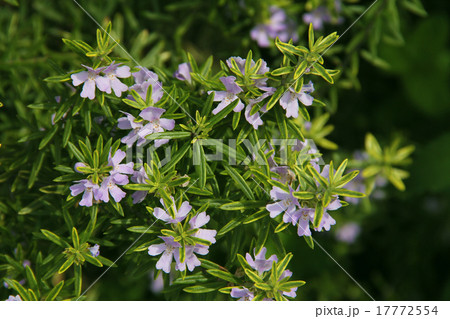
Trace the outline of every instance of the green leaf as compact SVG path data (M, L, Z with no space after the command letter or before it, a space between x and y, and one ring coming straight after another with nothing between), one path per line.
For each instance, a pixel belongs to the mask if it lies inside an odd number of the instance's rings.
M323 176L319 174L315 168L310 165L308 165L308 169L311 174L314 178L323 188L327 188L328 186L328 182Z
M190 143L186 143L174 154L169 162L162 167L161 172L164 174L171 170L184 156L190 148Z
M157 232L153 230L148 226L134 226L127 228L128 231L136 233L153 233Z
M199 186L200 188L204 188L206 184L207 174L207 169L206 158L200 140L197 140L193 145L193 151L195 170L199 177Z
M206 189L202 189L192 186L190 186L186 191L186 193L188 193L203 196L212 196L213 194L212 192Z
M219 285L216 283L208 285L208 284L201 285L197 285L184 288L183 291L190 293L206 293L215 291L223 285L221 284Z
M58 129L59 126L58 125L54 125L41 141L38 148L40 150L44 148L50 141L56 133Z
M234 112L232 122L232 127L234 131L237 127L239 123L241 112Z
M233 282L231 283L239 284L239 280L236 278L230 273L226 271L215 269L210 269L206 271L211 275L219 278L224 280L228 282Z
M275 105L281 97L285 91L284 87L279 87L276 91L271 97L268 102L266 106L266 110L268 111L275 106Z
M257 212L247 217L243 222L243 224L249 224L267 216L270 213L265 209L264 209Z
M380 161L383 159L383 153L381 148L378 142L374 136L370 133L369 132L366 136L365 141L365 147L368 154L376 159Z
M96 258L89 254L91 253L85 253L87 254L83 254L83 256L86 260L88 262L98 267L103 267L103 264Z
M294 68L290 66L285 66L287 67L281 67L272 71L271 74L273 76L278 76L285 75L291 73L294 69Z
M341 196L354 197L358 198L365 197L365 194L360 192L349 190L350 189L336 188L338 189L333 189L333 194Z
M334 83L334 81L330 74L327 71L323 66L318 63L315 63L313 66L315 70L316 70L318 74L328 82L332 84Z
M297 281L290 281L283 283L279 286L279 289L283 291L289 291L293 288L300 287L304 285L307 282L299 280Z
M248 199L255 200L253 192L248 185L241 175L232 167L227 163L226 162L222 162L224 167L226 170L228 174L234 181L237 185L243 192Z
M236 98L233 102L228 105L222 110L211 118L207 123L205 127L206 128L211 128L218 123L230 113L237 105L240 101L240 99Z
M27 282L33 290L39 291L38 290L38 284L35 275L31 269L28 265L26 265L25 270L26 274Z
M180 131L169 131L171 132L152 133L146 136L146 140L167 139L179 139L186 138L191 136L191 134L190 132Z
M303 237L308 245L311 249L314 249L314 242L312 238L312 236L303 236Z
M246 268L244 269L246 276L255 283L261 283L264 281L261 278L255 271Z
M80 245L79 236L77 231L75 227L73 227L72 230L72 238L73 246L77 251Z
M40 170L42 166L45 155L45 152L39 152L38 156L36 160L33 164L32 168L28 182L28 189L30 189L34 184L36 180Z
M307 191L301 191L297 192L293 192L294 197L295 197L302 200L309 200L314 198L315 197L315 193Z
M75 255L72 255L67 259L59 269L58 272L60 274L64 273L67 269L71 267L75 260Z
M217 236L221 236L225 234L233 229L238 226L242 224L243 220L242 216L241 218L236 218L231 220L218 231Z
M310 50L312 50L314 45L314 31L313 24L311 23L309 24L308 35L308 43Z
M75 265L74 268L74 292L75 296L80 296L82 288L82 270L81 265Z
M46 298L46 301L52 301L56 299L56 298L59 294L64 285L64 280L63 280L57 284L48 294Z
M44 229L41 229L41 231L45 237L59 246L65 248L69 248L70 246L68 243L52 232L49 231Z
M296 80L306 72L304 71L308 68L308 64L306 60L303 60L297 67L295 70L294 76L294 80Z
M315 211L314 220L313 222L314 228L318 228L322 220L324 212L323 205L324 204L320 201L316 204Z
M285 114L283 113L283 109L281 108L277 108L275 111L277 125L280 131L281 137L281 139L287 139L289 135L287 127L286 118Z
M277 38L275 42L275 44L280 51L281 53L285 54L287 53L297 55L299 56L309 52L307 49L301 46L296 47L291 44L286 43L282 42Z
M293 254L292 253L288 253L283 259L276 264L277 266L276 272L277 274L277 279L280 277L287 267L287 266L292 258L293 256Z
M267 204L267 201L251 200L244 200L246 201L233 202L227 203L220 206L219 209L226 210L230 211L239 210L253 209L263 207Z

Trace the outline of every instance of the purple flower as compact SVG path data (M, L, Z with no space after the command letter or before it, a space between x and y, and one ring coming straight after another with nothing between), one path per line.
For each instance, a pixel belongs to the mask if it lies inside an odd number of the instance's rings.
M118 149L112 157L109 153L108 165L112 167L112 170L109 172L110 176L104 178L102 182L100 187L94 195L96 200L101 200L105 202L109 202L109 195L111 195L116 202L120 202L127 194L116 185L125 185L129 183L129 180L127 174L133 174L134 172L133 168L134 164L130 162L126 164L120 164L122 160L126 157L126 153Z
M220 80L226 88L226 91L212 91L208 91L208 94L215 92L214 101L220 101L219 105L211 112L215 115L224 109L228 105L234 101L234 100L239 99L239 102L233 110L235 112L240 112L244 107L244 105L237 95L243 91L235 82L237 77L231 76L221 77Z
M345 224L340 228L336 231L336 239L342 242L344 242L350 244L354 242L359 234L361 230L361 227L356 223L351 222L353 223L347 223Z
M216 242L215 237L217 233L217 231L216 230L206 229L200 229L200 228L208 223L210 219L210 216L206 215L206 212L202 212L192 218L189 222L191 229L197 229L197 232L192 236L206 240L213 244ZM208 251L208 247L203 245L198 245L198 244L194 247L198 248L196 252L204 252L206 247L206 253L202 253L207 255Z
M126 195L126 193L120 189L117 185L126 185L117 183L114 179L114 176L109 176L105 178L104 178L100 187L97 191L95 195L95 199L97 200L101 200L104 202L109 202L109 195L111 195L115 201L116 202L120 202Z
M150 282L150 290L155 294L161 293L164 288L164 280L162 272L158 272L158 274L155 279L154 275L156 275L152 269L149 274Z
M179 209L176 208L176 204L174 199L171 195L171 198L173 205L172 207L175 214L175 218L172 218L167 212L168 208L165 203L163 199L159 200L164 207L164 209L157 207L154 210L153 214L156 218L161 220L167 223L172 223L172 224L180 222L184 220L191 210L192 208L188 201L184 201L181 205Z
M135 80L135 84L128 89L135 90L145 102L146 97L149 86L152 86L152 96L151 96L153 104L158 102L162 97L164 92L162 87L162 83L158 81L158 75L144 67L138 67L140 70L137 72L132 73ZM133 100L135 99L130 95L126 98Z
M104 77L99 75L106 67L101 67L96 69L83 65L88 71L84 71L71 75L72 80L74 86L78 86L83 83L84 83L82 91L80 96L84 98L88 98L92 101L95 97L95 87L102 91L106 90L108 86L108 80Z
M234 298L241 298L237 300L239 301L250 301L254 298L254 294L248 289L244 287L240 288L232 288L230 295Z
M93 200L94 195L96 195L99 188L99 186L86 179L82 179L84 180L75 181L79 184L75 184L70 187L71 193L72 196L76 196L82 193L83 193L82 199L79 203L80 206L88 206L86 207L92 206Z
M128 178L125 174L134 174L133 165L134 167L133 161L126 164L120 164L125 157L126 157L126 153L122 150L118 149L112 157L110 152L108 159L108 166L112 167L110 174L113 178L115 183L121 185L125 185L129 183Z
M280 213L285 212L283 220L290 220L292 215L295 211L298 205L300 206L297 198L295 198L292 194L294 190L289 186L289 193L278 187L274 186L270 192L271 197L276 203L266 205L266 209L270 212L270 217L274 218L280 214Z
M254 252L255 258L254 260L248 252L246 255L246 260L250 266L261 274L266 271L269 271L272 267L273 261L278 262L278 259L276 255L272 255L267 260L265 257L267 249L264 246L257 255L255 249Z
M74 166L75 173L76 172L81 173L84 173L78 169L81 167L86 167L87 165L85 163L81 162L77 162Z
M138 171L134 171L132 176L131 179L132 182L138 184L147 184L146 180L148 180L148 176L146 172L144 167L142 166ZM145 198L148 193L148 191L137 191L132 194L133 202L133 204L136 204L142 202Z
M303 15L303 19L304 23L308 24L312 23L313 27L315 30L319 30L323 29L323 24L331 22L331 16L328 9L323 6L321 6L316 9L310 12Z
M258 24L251 30L250 35L252 39L256 41L260 47L270 47L270 39L274 39L278 37L282 42L288 42L291 38L295 43L298 39L298 35L295 31L296 27L295 23L291 20L287 18L285 11L272 5L270 9L271 15L269 22L262 24Z
M16 296L10 295L8 299L4 300L7 301L22 301L21 297L18 295L16 295Z
M127 147L131 147L137 140L137 146L140 146L146 142L146 139L138 135L139 131L143 128L143 121L138 121L135 117L128 113L122 112L127 116L118 119L118 127L123 130L132 129L132 131L126 136L121 139L121 142L127 145Z
M292 297L292 298L296 297L296 292L298 288L296 287L293 288L292 287L290 291L279 291L279 292L288 297ZM283 280L285 278L289 278L292 276L292 272L290 270L286 269L281 276L280 275L279 281Z
M120 97L122 93L128 90L128 87L119 80L119 78L127 78L131 76L130 69L128 66L122 66L119 64L115 64L114 60L110 65L103 70L103 72L108 80L107 85L103 89L99 88L100 90L110 94L112 89L117 97Z
M164 109L153 107L148 107L139 113L140 117L147 121L148 121L142 128L138 133L139 138L144 138L150 134L155 133L164 132L165 129L169 131L174 129L175 123L174 119L165 119L160 117L165 111ZM168 143L169 139L156 139L155 142L155 147L158 147L164 144Z
M190 72L192 72L192 67L191 69L190 63L181 63L183 64L179 64L178 68L173 75L175 78L181 81L186 81L189 83L191 83L191 77Z
M179 261L179 249L182 245L179 243L174 241L173 237L166 237L158 236L165 242L161 244L154 244L148 247L148 254L152 256L156 256L162 254L155 267L162 270L166 273L170 272L171 265L174 255L177 254L176 260L177 258Z
M94 257L98 257L100 253L100 245L96 244L94 246L89 248L90 254Z
M300 91L300 93L296 93L294 89L290 88L289 90L284 93L280 100L280 104L286 111L286 115L288 118L291 117L298 118L299 108L298 101L307 106L311 105L313 101L313 97L308 93L312 93L314 90L313 84L310 80L309 84L303 85Z

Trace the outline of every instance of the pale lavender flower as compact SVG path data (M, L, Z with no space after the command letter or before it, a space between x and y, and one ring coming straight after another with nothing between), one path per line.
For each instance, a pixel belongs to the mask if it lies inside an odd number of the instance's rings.
M148 180L148 176L146 172L144 167L142 166L138 171L134 171L132 178L131 176L131 181L136 184L147 184L146 180ZM148 193L148 191L137 191L132 194L133 202L133 204L136 204L142 202L145 198Z
M128 176L124 174L133 174L134 172L133 168L134 164L132 161L126 164L120 164L125 157L126 157L126 153L122 150L118 149L112 157L110 152L108 158L108 166L112 167L110 174L113 178L114 182L120 185L124 185L128 184Z
M20 296L21 295L15 295L17 296L10 295L8 299L4 300L7 301L23 301Z
M108 165L112 167L112 170L109 172L111 176L104 178L99 189L97 191L95 195L95 200L101 200L105 202L109 202L109 195L111 195L116 202L120 202L127 194L116 185L125 185L129 183L129 180L127 174L133 174L134 172L133 168L134 164L130 162L126 164L120 164L126 156L125 152L118 149L112 157L110 152L108 159Z
M178 242L174 241L173 237L166 237L158 236L165 242L161 244L154 244L148 247L148 254L152 256L156 256L162 254L155 267L162 270L166 273L170 272L171 265L174 255L177 254L179 260L179 249L182 245Z
M80 206L85 206L89 207L92 206L94 196L96 196L99 189L99 185L93 183L89 180L85 179L81 180L75 182L78 184L75 184L70 187L71 193L72 196L76 196L82 193L83 193L82 199L79 203Z
M128 87L119 80L119 78L127 78L131 76L130 69L128 66L121 66L121 64L117 64L113 61L110 65L103 70L103 72L108 80L107 85L103 88L99 88L100 90L110 94L112 89L117 97L121 97L122 93L128 90Z
M168 208L164 202L164 200L160 199L161 204L164 206L164 209L157 207L154 210L153 214L156 218L161 220L167 223L172 223L172 224L180 222L184 220L191 210L192 208L188 201L184 201L181 205L180 208L177 209L175 201L173 197L171 195L171 198L173 205L172 207L175 214L175 218L172 218L167 212Z
M99 90L103 91L107 89L109 80L104 77L99 75L106 67L101 67L96 69L83 65L88 71L84 71L71 75L72 80L74 86L78 86L83 83L84 83L82 91L80 96L84 98L88 98L92 101L95 97L95 91L96 85Z
M139 130L138 135L140 138L144 138L149 135L153 133L157 133L164 132L165 130L169 131L174 129L175 123L174 119L169 119L161 118L161 116L165 111L164 109L153 107L148 107L141 111L139 115L148 122L143 126L141 130ZM168 143L169 139L156 139L155 142L155 147L158 147L164 144Z
M342 242L344 242L350 244L354 242L359 234L361 230L361 228L357 223L351 222L345 224L336 231L336 239Z
M175 78L181 81L186 81L189 83L191 83L192 82L190 72L192 72L192 67L191 69L190 63L181 63L183 64L179 64L178 68L173 75Z
M121 112L127 116L118 119L118 125L119 129L126 130L131 129L130 133L126 136L121 139L121 142L127 145L127 147L131 147L137 140L137 146L141 146L146 142L145 138L139 136L138 134L144 125L143 126L143 121L136 120L136 118L130 114L125 112Z
M256 25L251 31L250 34L251 38L256 41L260 47L270 47L270 39L274 39L278 37L282 42L288 42L291 38L295 43L298 39L298 35L295 31L296 26L294 22L287 18L285 11L279 8L273 6L270 8L271 14L270 20L266 23Z
M94 246L89 248L90 254L94 257L98 257L100 253L100 245L96 244Z
M220 101L219 105L211 112L215 115L224 109L228 105L234 101L234 100L239 99L239 102L233 110L235 112L240 112L244 107L244 105L237 95L243 91L235 82L237 77L231 76L221 77L220 80L226 88L226 91L208 91L208 95L214 92L214 101Z
M163 291L164 287L164 280L162 272L159 272L157 276L156 277L154 276L155 274L153 270L151 270L149 274L150 282L150 289L154 294L158 294Z
M276 255L272 255L267 259L265 258L267 250L265 247L262 247L259 253L257 255L255 249L254 252L255 257L254 260L248 252L246 255L246 260L248 264L260 274L261 274L266 271L269 271L272 267L273 261L278 262L278 259Z
M152 86L152 94L151 98L153 104L158 102L162 97L164 92L162 87L162 83L158 81L158 75L144 67L138 67L140 70L137 72L132 73L135 80L135 84L128 89L135 90L145 102L149 86ZM135 99L130 95L126 98L133 100Z
M24 268L27 266L29 266L30 268L31 264L30 260L24 260L22 264Z
M310 12L303 15L303 19L304 23L308 24L312 23L313 27L315 30L319 30L323 29L323 24L331 22L331 16L328 9L323 6L321 6Z
M290 291L279 291L279 292L288 297L294 298L295 296L296 298L296 292L298 288L299 287L294 287L293 289L292 287ZM292 272L290 270L286 269L282 274L279 279L279 281L283 280L285 278L289 278L292 276Z
M210 216L206 215L206 212L202 212L191 218L189 222L191 229L197 229L197 232L194 234L192 236L206 240L212 243L213 245L216 241L215 237L217 233L217 231L216 230L206 229L201 229L199 228L207 224L210 220ZM203 249L204 251L204 247L208 248L207 247L203 245L198 245L197 243L196 248Z
M289 220L292 215L296 209L299 204L298 199L293 196L293 190L289 185L289 193L280 188L275 186L274 185L270 193L271 197L276 203L266 205L266 209L270 212L270 218L274 218L280 214L280 213L285 212L286 219Z
M104 178L100 187L96 193L95 199L97 200L101 200L104 202L109 202L109 196L110 194L113 198L115 202L120 202L126 195L126 193L120 189L117 185L126 185L124 184L120 184L115 181L113 176L109 176L105 178Z
M244 287L240 288L232 288L230 295L234 298L239 298L238 301L250 301L254 298L254 294L247 288Z
M303 85L299 93L296 93L294 89L290 88L287 92L284 93L280 100L280 104L286 111L286 115L288 118L291 117L297 118L299 113L299 106L298 101L307 106L310 106L312 103L314 98L310 95L308 95L314 91L313 83L310 80L309 84Z

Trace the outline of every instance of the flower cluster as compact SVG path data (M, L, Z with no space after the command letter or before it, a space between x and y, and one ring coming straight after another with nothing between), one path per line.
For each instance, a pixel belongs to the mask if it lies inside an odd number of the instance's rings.
M92 100L95 98L95 93L96 87L101 91L110 94L113 90L116 96L120 97L122 93L128 90L128 87L119 80L119 78L127 78L131 76L130 69L128 66L122 66L114 61L108 66L104 67L93 68L83 65L88 70L77 73L71 75L74 87L83 84L83 88L80 96Z
M129 183L128 175L135 173L133 169L134 164L130 162L126 164L121 164L122 160L126 157L126 153L118 149L112 157L110 152L108 159L108 166L113 168L106 174L102 176L101 183L94 183L91 178L76 181L76 183L70 187L72 197L83 193L82 199L79 203L80 206L92 206L93 200L98 201L109 202L109 194L113 198L115 202L120 202L127 194L118 187ZM82 173L79 168L88 166L84 163L79 163L81 162L75 164L75 171Z
M230 292L231 297L235 298L239 298L239 301L248 301L255 300L272 301L275 296L273 296L274 292L280 296L284 296L292 298L296 298L296 293L298 286L304 285L304 282L297 282L297 285L292 285L285 288L282 285L287 283L292 276L292 272L289 270L284 268L277 278L273 274L264 286L257 284L251 287L242 286L240 287L233 287ZM279 267L278 258L275 254L266 259L267 248L262 247L258 254L254 249L254 258L248 253L246 254L245 261L240 261L244 268L250 267L251 269L256 271L258 276L263 279L266 279L268 274L273 273L273 267L278 270ZM276 292L271 288L276 285L278 287ZM286 257L290 260L291 255Z
M270 217L274 218L283 213L283 223L291 223L298 228L297 234L300 236L311 236L310 223L314 222L315 212L315 207L309 207L299 201L294 195L294 189L289 185L289 192L288 192L274 185L269 195L276 202L271 204L266 205L266 209L270 212ZM314 228L315 231L320 231L324 230L329 231L332 225L335 225L336 221L331 216L328 212L339 209L342 205L338 197L339 196L334 196L328 205L324 209L323 216L320 225ZM323 178L328 178L330 166L326 164L320 174ZM309 163L319 171L319 166L314 162Z
M250 32L251 38L256 41L260 47L269 47L273 39L279 38L282 42L287 42L292 39L295 43L298 41L298 36L295 30L296 26L294 22L288 18L284 10L274 6L269 8L271 15L269 20L265 23L259 24L254 27Z
M188 223L189 227L186 233L184 227L177 227L186 219L192 208L188 201L184 201L178 209L172 196L171 198L173 204L172 208L174 213L172 217L169 213L170 209L161 199L164 209L156 207L153 214L158 220L162 220L167 224L171 224L174 229L181 230L180 238L172 236L159 236L164 242L160 244L154 244L148 247L148 254L152 256L162 255L156 264L156 268L160 269L166 273L170 272L172 261L175 260L175 269L179 271L185 271L186 267L190 271L201 264L196 254L205 255L209 253L209 246L204 243L215 244L216 230L204 229L200 228L209 222L210 218L204 211L190 218ZM181 238L184 238L185 233L191 236L189 241L194 244L188 244L184 241L180 242ZM195 238L202 239L201 244L196 242Z

